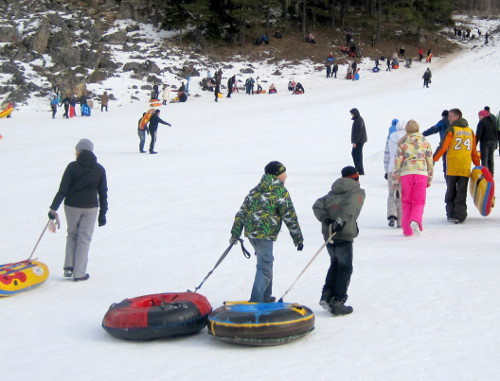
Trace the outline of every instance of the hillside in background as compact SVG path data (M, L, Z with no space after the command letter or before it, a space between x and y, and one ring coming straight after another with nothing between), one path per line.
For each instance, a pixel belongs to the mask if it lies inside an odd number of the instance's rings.
M252 42L266 30L255 27L248 32L247 42L237 44L209 39L200 45L192 35L181 29L170 31L155 18L155 13L143 8L148 2L125 1L119 2L94 0L88 1L23 0L16 2L0 2L0 103L14 102L17 107L36 103L46 99L54 86L59 86L62 94L87 95L90 99L97 95L95 91L110 90L113 97L123 102L141 99L143 93L148 93L154 84L169 83L175 88L188 77L199 80L209 70L220 68L230 70L235 62L248 62L248 68L243 70L242 74L251 74L263 66L273 67L276 76L281 76L284 70L306 62L312 70L322 70L322 62L331 51L341 65L350 62L346 54L339 51L346 43L346 34L351 35L364 60L385 57L399 51L404 46L407 57L415 58L419 47L433 50L435 56L442 57L457 49L451 27L432 32L419 29L418 33L398 23L386 23L379 39L374 45L374 19L354 12L346 13L344 27L329 28L317 23L313 30L316 44L304 42L301 24L290 22L291 26L281 28L281 38L274 38L274 34L270 34L270 43L257 46ZM129 81L129 90L126 95L113 93L112 83L121 80ZM471 20L464 19L456 25L466 27ZM499 30L493 30L489 33L493 35ZM477 37L477 31L471 32Z

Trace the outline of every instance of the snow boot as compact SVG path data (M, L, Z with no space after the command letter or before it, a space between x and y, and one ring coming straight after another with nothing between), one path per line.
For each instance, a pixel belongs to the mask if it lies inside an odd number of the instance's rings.
M411 221L410 224L410 228L412 229L414 237L415 236L419 236L421 231L418 222L414 221Z
M86 281L87 280L91 277L90 276L88 273L83 277L79 278L74 278L74 282Z
M327 289L323 291L319 302L319 305L325 309L325 310L329 310L330 308L330 304L332 297L332 292L329 290Z
M73 273L72 275L73 268L69 267L65 268L64 267L64 271L63 276L67 278L72 277Z
M272 296L270 298L264 301L264 303L275 303L276 301L276 297Z
M330 313L334 316L340 316L349 314L353 312L353 308L350 306L345 306L344 302L332 300L330 304Z
M388 226L390 227L394 227L396 223L397 219L397 217L391 215L391 216L388 217Z

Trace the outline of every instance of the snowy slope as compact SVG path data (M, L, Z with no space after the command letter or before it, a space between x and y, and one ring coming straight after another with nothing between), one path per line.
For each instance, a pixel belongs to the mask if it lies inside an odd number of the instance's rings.
M365 62L360 82L323 78L322 72L300 77L307 94L295 97L286 92L287 76L277 81L278 95L237 95L214 104L211 94L162 107L162 117L174 127L160 126L156 155L139 154L136 124L147 103L111 103L109 113L94 112L92 118L50 119L50 113L31 108L16 111L12 119L0 119L1 197L0 263L6 263L27 258L46 221L47 212L67 163L74 159L74 144L84 136L95 142L95 153L108 172L109 194L108 226L97 228L91 247L88 282L74 283L61 277L65 238L64 228L55 235L46 233L35 255L53 271L48 281L38 289L0 300L3 366L1 380L6 381L33 378L40 380L133 380L258 379L453 380L496 380L499 373L500 306L497 302L500 218L497 211L483 219L469 200L469 217L464 225L450 225L446 221L443 202L445 186L438 163L434 183L429 190L421 238L403 238L401 231L386 227L386 183L383 178L383 151L388 128L393 118L418 120L423 130L438 121L442 110L458 106L475 129L478 111L488 104L497 113L500 57L495 39L486 47L477 42L455 56L432 61L433 81L429 89L422 89L423 62L388 73L373 74ZM366 175L360 181L368 196L359 223L361 232L354 245L354 270L348 296L355 313L347 317L333 318L317 305L328 264L327 252L322 252L285 300L303 303L316 312L316 330L298 342L278 347L248 348L221 343L202 332L192 337L133 344L112 338L99 325L110 303L149 293L183 291L196 287L227 247L233 218L247 192L258 182L267 162L280 159L288 168L287 186L294 201L305 238L305 251L297 254L285 227L275 246L274 295L281 296L322 243L319 224L311 212L312 203L327 192L343 166L350 164L350 108L358 107L367 124L369 140L365 147ZM246 260L235 248L200 290L216 308L225 300L248 299L255 271L255 259ZM430 137L434 148L438 137Z

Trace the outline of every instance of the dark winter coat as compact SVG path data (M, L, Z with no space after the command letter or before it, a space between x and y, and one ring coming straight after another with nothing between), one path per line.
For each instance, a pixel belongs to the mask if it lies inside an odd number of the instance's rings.
M63 98L61 102L63 105L67 107L67 105L68 107L70 103L70 99L67 95L67 97Z
M358 110L355 108L349 111L354 116L351 118L353 121L351 133L351 144L361 144L367 142L367 136L365 123Z
M498 141L498 132L495 124L490 115L480 120L477 126L476 133L476 142L483 142Z
M449 120L445 115L440 121L433 126L429 128L422 133L423 136L428 136L439 132L440 138L441 141L445 136L445 131L449 128L450 124Z
M426 81L430 81L430 80L432 76L432 74L430 70L426 70L423 75L422 78Z
M340 240L352 242L359 232L357 224L357 219L361 211L365 198L365 191L361 189L358 181L350 178L339 178L332 184L331 191L325 196L319 199L314 203L313 208L314 215L322 224L322 233L326 241L329 236L329 222L334 221L338 216L345 224L341 231L335 234L333 240Z
M157 115L156 113L152 115L149 122L149 128L150 132L154 132L157 130L158 126L158 124L162 124L166 125L171 126L171 124L161 119L158 114Z
M51 210L57 210L64 199L64 204L72 207L81 208L93 208L99 206L101 212L106 213L108 208L107 197L107 182L105 169L101 165L97 163L97 159L93 152L84 149L77 157L76 161L70 163L67 167L62 178L59 189L50 207Z

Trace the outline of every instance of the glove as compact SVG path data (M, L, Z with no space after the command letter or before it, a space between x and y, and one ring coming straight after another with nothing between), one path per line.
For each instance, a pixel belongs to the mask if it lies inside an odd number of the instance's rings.
M332 222L331 226L332 228L332 232L338 232L342 230L345 224L345 221L344 221L338 217Z
M168 124L169 127L172 127L172 124Z
M106 225L106 212L100 211L98 217L98 226L101 227Z
M54 210L50 210L48 214L49 218L50 219L48 228L51 232L55 233L57 229L60 229L60 221L58 215L58 213Z
M303 243L299 243L297 246L297 251L302 251L304 246Z
M234 245L238 243L238 238L234 237L231 237L229 241L230 245Z
M384 178L386 181L388 179L388 175L389 174L385 173Z

